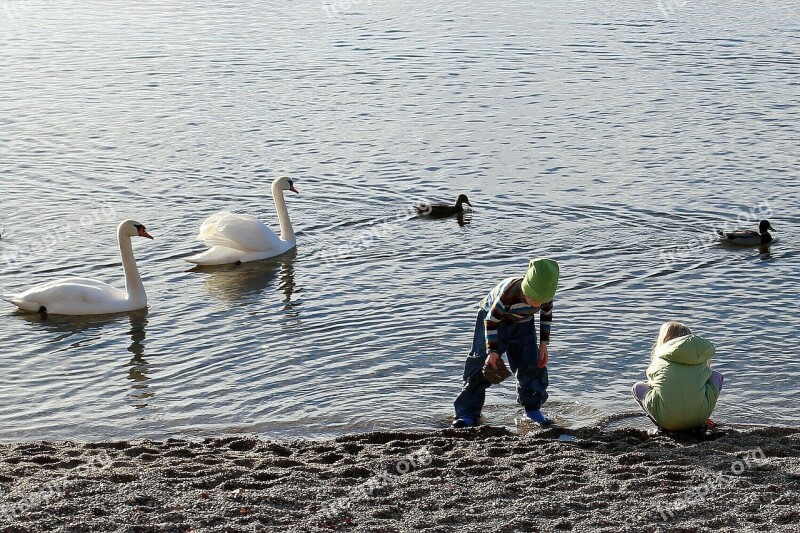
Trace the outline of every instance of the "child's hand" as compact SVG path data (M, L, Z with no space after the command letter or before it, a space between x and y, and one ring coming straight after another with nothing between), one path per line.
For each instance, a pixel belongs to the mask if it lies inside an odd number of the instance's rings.
M496 364L500 356L497 352L493 351L489 352L488 357L486 363L487 364L494 368L498 368Z
M537 364L538 368L544 368L548 364L549 358L548 352L547 343L542 342L540 345L540 355L539 360Z

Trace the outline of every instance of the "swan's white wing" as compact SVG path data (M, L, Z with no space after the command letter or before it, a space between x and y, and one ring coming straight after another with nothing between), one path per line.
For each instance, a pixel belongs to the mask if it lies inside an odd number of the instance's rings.
M197 239L202 241L209 247L218 246L246 252L262 252L266 253L281 250L284 243L274 232L256 218L252 216L225 212L220 212L210 217L202 224Z
M212 237L216 232L217 225L221 219L231 214L230 212L222 211L207 218L201 225L196 240L200 241L204 241L208 238Z
M83 286L99 289L103 291L108 291L114 294L123 292L106 283L98 280L87 278L64 278L44 283L26 291L27 292L34 289L40 289L50 288L54 286L64 286L68 285Z
M234 249L222 246L213 246L201 254L189 257L184 260L194 264L206 266L231 264L243 261L250 253L238 249Z
M97 308L101 310L110 305L115 305L126 300L126 293L100 281L81 278L73 278L53 281L31 288L20 294L3 296L3 299L10 302L24 310L37 311L43 307L52 312L71 314L71 310L81 313L88 309Z
M21 299L40 302L44 305L51 302L77 301L88 303L101 303L118 300L125 300L127 296L125 292L119 290L105 283L95 280L79 278L72 278L55 281L31 288L19 295Z

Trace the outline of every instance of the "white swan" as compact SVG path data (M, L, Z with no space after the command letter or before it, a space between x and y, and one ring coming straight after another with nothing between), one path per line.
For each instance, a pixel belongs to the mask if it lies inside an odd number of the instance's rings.
M126 283L126 291L122 291L98 280L79 278L71 278L53 281L30 289L18 295L3 295L0 297L25 311L65 315L87 315L126 312L141 309L147 307L147 298L133 253L131 238L137 236L152 239L143 224L127 219L118 226L117 234Z
M281 233L279 237L256 217L223 211L209 217L201 225L197 239L203 242L210 249L201 254L186 258L186 261L200 265L218 265L256 261L280 255L295 247L296 238L291 225L283 191L288 190L297 193L292 180L287 177L282 177L274 180L272 184L272 193L279 220Z

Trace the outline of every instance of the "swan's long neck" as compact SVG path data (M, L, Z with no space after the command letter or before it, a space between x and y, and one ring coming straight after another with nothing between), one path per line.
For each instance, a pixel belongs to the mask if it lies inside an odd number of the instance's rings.
M129 301L138 303L144 306L147 300L145 290L137 266L132 247L131 238L123 234L121 230L118 233L118 239L122 262L125 275L126 289Z
M277 214L279 219L280 229L280 238L285 241L294 243L296 239L290 220L284 197L284 194L278 183L274 183L272 187L272 193Z

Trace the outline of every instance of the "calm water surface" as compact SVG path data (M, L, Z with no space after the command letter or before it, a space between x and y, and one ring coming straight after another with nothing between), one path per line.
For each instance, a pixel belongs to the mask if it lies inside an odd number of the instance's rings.
M123 285L114 227L128 216L146 224L156 241L135 240L134 247L150 300L149 311L119 316L45 320L0 307L0 439L165 437L254 432L271 436L321 436L380 428L445 426L469 344L477 301L501 278L522 273L530 256L550 255L563 265L553 330L550 412L572 425L635 411L628 387L644 375L648 352L661 321L681 319L718 345L714 366L728 378L715 418L728 422L797 424L800 417L800 319L797 312L800 259L800 187L798 180L800 32L797 3L580 1L510 2L228 2L217 6L191 2L49 2L0 0L0 292L12 292L52 278L81 275ZM278 228L268 186L280 174L293 177L301 194L287 198L299 248L286 256L243 266L193 272L181 259L203 248L193 239L201 220L222 208L255 214ZM770 218L780 240L768 249L731 249L711 242L713 227L752 225L762 216ZM467 192L476 209L465 220L423 220L409 214L416 199L448 200ZM491 390L486 411L492 423L512 423L517 411L512 385Z

